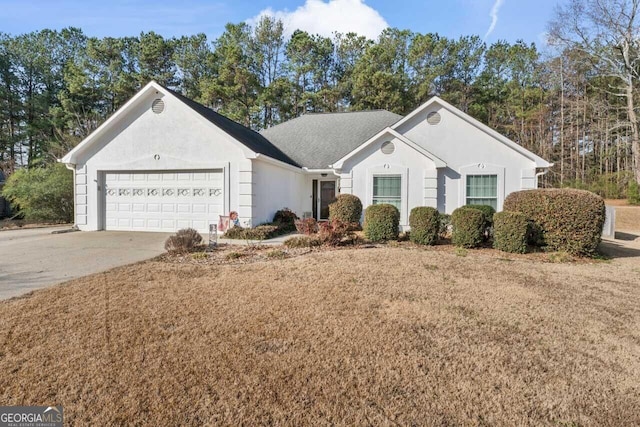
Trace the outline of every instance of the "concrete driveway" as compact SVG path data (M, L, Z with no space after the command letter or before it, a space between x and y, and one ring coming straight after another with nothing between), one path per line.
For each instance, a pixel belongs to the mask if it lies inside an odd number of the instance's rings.
M76 232L61 234L51 234L61 228L41 228L4 231L0 231L0 300L17 296L75 278L148 259L163 253L164 242L169 234L161 233L117 232L102 231L98 232Z

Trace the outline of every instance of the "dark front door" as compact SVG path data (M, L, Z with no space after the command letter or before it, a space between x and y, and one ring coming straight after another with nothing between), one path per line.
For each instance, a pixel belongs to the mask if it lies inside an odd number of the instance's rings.
M317 219L329 219L329 204L335 200L336 192L336 181L320 181L320 217Z

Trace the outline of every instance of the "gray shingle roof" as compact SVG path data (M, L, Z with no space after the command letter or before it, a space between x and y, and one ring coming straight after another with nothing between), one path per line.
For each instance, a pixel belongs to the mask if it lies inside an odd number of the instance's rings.
M311 169L325 169L382 130L400 120L402 116L383 110L341 113L306 114L297 118L259 132L268 140L298 164Z
M270 142L263 136L256 132L216 112L211 109L176 92L165 87L166 90L170 92L179 99L195 111L243 144L253 151L270 157L294 166L300 166L288 156Z

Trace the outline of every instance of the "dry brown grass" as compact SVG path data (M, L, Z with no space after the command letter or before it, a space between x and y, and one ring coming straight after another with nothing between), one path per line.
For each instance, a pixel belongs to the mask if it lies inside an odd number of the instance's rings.
M616 230L627 231L636 231L640 232L640 206L620 206L616 208Z
M0 304L0 402L5 405L32 404L63 404L69 425L216 425L220 424L459 425L639 425L640 421L640 286L638 263L601 262L576 264L552 264L470 250L463 258L451 250L398 247L317 252L295 258L234 265L197 265L154 261L116 269Z

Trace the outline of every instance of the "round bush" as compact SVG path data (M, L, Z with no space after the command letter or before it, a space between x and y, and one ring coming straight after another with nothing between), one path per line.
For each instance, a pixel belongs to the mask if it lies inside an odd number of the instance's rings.
M492 226L493 224L493 217L496 212L494 208L492 206L486 205L476 205L471 204L463 206L466 208L471 208L481 210L485 216L485 219L487 228Z
M511 193L505 200L504 209L513 212L523 212L532 223L532 229L533 243L553 251L565 251L574 255L594 255L601 238L602 229L605 219L605 207L604 200L599 196L588 191L572 189L538 189Z
M366 237L371 241L376 242L390 240L397 240L399 233L399 219L400 215L398 210L395 206L388 204L370 205L365 211L364 226L364 232Z
M474 248L479 246L483 242L486 220L484 213L478 209L462 207L453 211L451 217L452 229L452 243L457 246L468 248Z
M329 220L331 221L335 219L345 223L360 223L363 207L361 201L357 196L349 194L339 194L335 202L334 202L329 205Z
M412 242L423 245L431 245L435 244L438 238L440 227L440 215L437 209L430 207L416 207L411 210L409 220L409 224L411 228L410 239Z
M527 249L527 244L529 232L529 221L525 213L504 211L495 214L493 218L494 228L494 240L493 244L496 249L506 252L515 253L526 253Z

